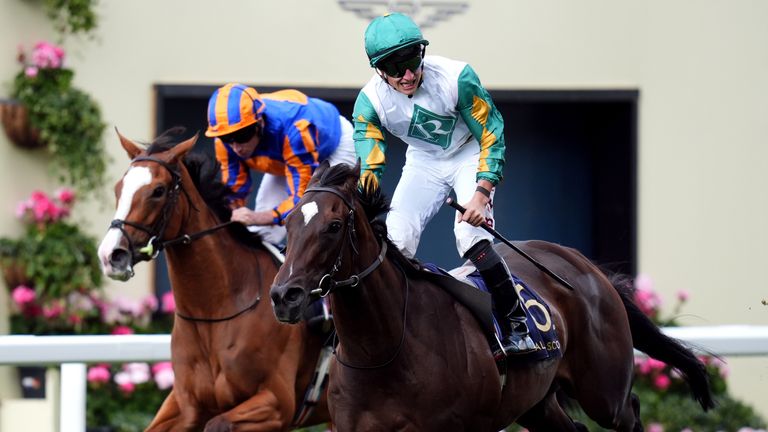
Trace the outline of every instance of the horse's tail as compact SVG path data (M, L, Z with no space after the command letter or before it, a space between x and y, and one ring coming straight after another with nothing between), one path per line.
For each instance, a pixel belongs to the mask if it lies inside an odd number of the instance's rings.
M706 411L715 406L709 379L705 365L697 358L693 352L679 341L663 334L657 325L650 320L638 307L632 299L633 289L626 279L614 278L613 285L620 295L628 315L631 332L633 339L633 346L638 350L679 370L690 388L694 398L702 407Z

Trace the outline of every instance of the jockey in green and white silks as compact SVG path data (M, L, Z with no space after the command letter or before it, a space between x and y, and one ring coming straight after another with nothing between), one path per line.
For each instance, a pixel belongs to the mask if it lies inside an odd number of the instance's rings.
M354 138L356 151L362 162L362 181L379 182L386 166L384 129L408 144L403 174L393 196L392 207L387 219L388 231L395 244L408 256L414 256L423 230L429 220L437 213L452 188L456 191L458 203L468 202L476 190L476 180L485 179L494 186L501 180L505 149L502 118L472 67L465 63L437 56L426 56L423 61L422 81L417 91L411 96L400 93L376 74L359 93L354 109ZM458 222L454 225L458 253L462 255L481 239L492 239L490 234L478 227ZM489 205L486 216L487 222L493 227L493 208ZM416 195L430 198L414 199Z
M525 309L518 295L506 264L493 247L493 237L479 226L483 223L494 226L493 201L495 188L502 177L505 148L502 117L475 72L467 63L436 56L425 56L427 41L416 24L407 15L392 13L374 19L365 31L366 54L376 73L359 93L353 112L355 150L362 163L360 180L363 187L380 183L386 164L385 130L408 144L405 165L393 196L387 222L388 235L405 256L414 257L423 230L440 208L452 189L456 194L457 202L467 209L463 214L458 214L454 226L457 248L461 256L471 260L489 287L497 313L501 316L501 352L494 355L521 354L536 349L527 326Z

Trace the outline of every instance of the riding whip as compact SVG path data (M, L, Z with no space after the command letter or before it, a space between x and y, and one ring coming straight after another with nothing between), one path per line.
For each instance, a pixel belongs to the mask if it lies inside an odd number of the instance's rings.
M480 227L511 248L534 265L540 270L548 275L564 286L575 291L574 287L570 283L539 262L516 246L510 241L503 237L500 233L483 222ZM463 214L467 210L450 197L444 202Z

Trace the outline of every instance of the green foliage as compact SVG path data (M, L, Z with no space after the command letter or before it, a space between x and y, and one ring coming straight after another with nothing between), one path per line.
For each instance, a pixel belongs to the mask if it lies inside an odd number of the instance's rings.
M80 231L79 227L63 221L59 221L45 226L41 229L35 225L29 226L24 237L19 239L18 260L26 268L26 275L37 289L39 295L50 297L63 297L75 291L90 290L101 285L102 277L96 249L96 240Z
M48 16L54 22L54 26L59 33L64 34L87 34L96 28L98 22L98 18L93 10L98 0L44 0L44 5Z
M46 143L52 156L52 166L60 180L72 185L84 195L99 190L104 183L104 175L107 161L102 137L105 127L99 107L92 98L80 90L72 86L73 71L63 68L40 68L35 76L30 76L23 71L19 72L14 80L11 96L19 100L22 105L26 107L32 127L38 130L42 141Z

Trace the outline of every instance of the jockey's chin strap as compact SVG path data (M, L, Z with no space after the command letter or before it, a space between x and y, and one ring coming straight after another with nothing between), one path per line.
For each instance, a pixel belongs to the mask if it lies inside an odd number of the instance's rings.
M312 290L310 293L321 297L325 297L337 288L344 287L354 287L358 285L360 281L374 271L383 261L386 256L387 248L387 242L382 240L380 253L374 262L363 271L348 278L340 281L334 280L333 277L340 269L344 247L344 243L342 242L335 262L330 272L322 276L317 288ZM355 218L355 210L352 204L347 197L337 190L332 188L319 186L307 188L304 193L317 192L327 192L339 196L349 209L345 230L348 234L347 238L355 254L359 254L355 244L356 242L356 234L354 226Z
M225 222L208 229L192 234L184 234L176 238L164 241L159 240L167 226L170 218L169 216L178 199L180 190L185 193L190 204L194 210L198 210L191 201L186 191L182 186L180 174L168 163L159 159L147 156L142 156L132 159L131 164L141 161L148 161L156 163L166 168L171 175L173 180L169 193L169 197L166 201L162 209L160 218L150 227L138 223L120 219L113 220L109 227L119 229L128 240L131 251L135 250L132 239L126 232L124 226L130 226L147 234L149 239L146 245L137 250L152 260L165 248L179 243L188 244L197 239L233 223L232 221Z

